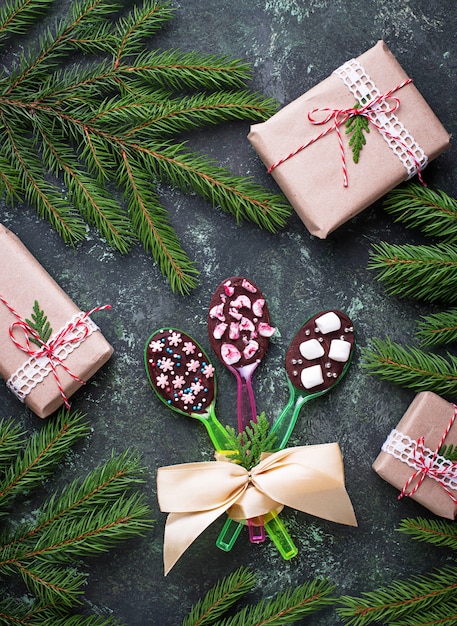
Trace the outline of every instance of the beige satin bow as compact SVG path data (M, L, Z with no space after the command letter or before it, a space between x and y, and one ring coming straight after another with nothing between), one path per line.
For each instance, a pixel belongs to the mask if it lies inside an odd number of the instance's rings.
M157 477L158 499L161 511L169 513L166 522L164 540L164 566L166 575L189 546L209 525L225 512L234 519L241 520L263 515L284 505L335 522L355 526L357 523L351 502L344 486L344 470L341 452L338 443L288 448L271 454L249 471L239 465L224 461L197 462L159 468Z

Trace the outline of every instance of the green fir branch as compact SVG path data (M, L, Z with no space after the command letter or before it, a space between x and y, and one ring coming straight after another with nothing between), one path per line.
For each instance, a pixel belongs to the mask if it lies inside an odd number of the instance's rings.
M388 294L419 299L431 302L441 301L451 303L457 302L457 247L444 243L430 246L405 244L399 245L383 242L372 246L368 268L377 271L377 279L388 285Z
M120 80L127 80L129 86L141 90L146 86L157 88L169 89L181 93L183 89L232 90L244 88L252 73L249 64L239 59L230 59L226 57L199 53L194 51L184 52L178 50L156 51L145 51L136 57L135 62L131 64L123 62L117 69Z
M335 587L326 580L314 580L306 582L292 590L281 592L268 601L262 600L255 605L247 606L233 616L218 622L218 626L281 626L298 622L313 613L335 604L335 600L331 595Z
M191 153L181 141L172 142L170 138L195 129L234 120L261 121L271 116L278 107L272 99L246 89L246 84L251 76L251 67L242 60L195 52L147 50L143 44L175 14L166 1L150 0L135 4L122 15L115 0L76 0L63 20L40 35L38 45L24 53L11 73L1 81L0 98L0 190L9 202L26 201L70 244L75 245L87 236L86 225L94 226L110 246L125 254L138 239L152 256L175 292L186 294L196 286L199 273L195 264L188 256L160 202L157 187L162 181L188 193L196 193L241 221L248 220L273 232L283 227L292 209L281 194L274 195L248 178L234 175L205 156ZM37 0L11 3L5 15L25 30L34 9L43 8ZM74 50L85 52L84 65L73 65ZM124 203L117 202L118 195L126 197Z
M410 183L406 185L397 187L389 192L384 202L384 208L396 221L402 223L406 226L419 229L424 235L452 241L457 237L457 201L441 190L434 191L428 187L415 183Z
M39 626L121 626L120 622L114 617L87 616L77 615L72 615L70 616L49 618L41 621Z
M0 506L4 507L16 495L26 493L38 485L42 484L43 480L55 469L57 463L61 461L75 442L90 433L90 426L82 421L83 415L77 412L70 413L63 408L52 421L46 422L49 426L30 436L27 440L23 452L6 470L0 478ZM5 513L0 512L0 516Z
M165 144L163 141L161 145L154 144L138 146L145 158L145 167L149 169L152 176L189 192L194 191L226 212L234 216L237 222L249 220L261 227L273 232L283 227L290 212L288 203L278 194L273 194L263 189L250 178L233 175L227 170L216 165L212 159L187 151L184 145Z
M362 367L369 375L377 375L383 380L390 381L406 388L412 389L417 392L429 390L442 395L457 393L457 357L448 353L446 358L438 354L428 353L414 347L404 347L389 340L373 339L372 346L362 348Z
M437 346L452 343L457 341L457 309L453 308L448 310L424 316L417 324L417 336L423 346Z
M0 475L4 473L6 469L17 455L18 450L24 439L25 435L21 427L17 424L10 420L2 419L0 422Z
M49 564L38 562L28 564L26 563L18 563L17 567L28 590L34 597L39 597L44 604L49 606L56 605L60 607L72 608L78 602L83 592L83 588L87 581L87 575L79 572L74 568L66 568L56 567L55 563Z
M46 11L46 10L55 0L11 0L4 2L0 9L0 43L5 39L25 33L36 21L38 16Z
M128 206L131 217L133 229L146 250L151 252L158 264L162 274L166 276L173 291L184 294L194 288L197 284L198 270L183 248L170 221L170 216L161 205L157 196L150 187L148 178L144 173L144 169L128 159L126 154L123 168L119 170L119 176L123 176L123 184L126 190Z
M457 622L457 607L454 599L451 599L432 606L430 609L426 609L419 614L411 615L399 620L395 620L389 623L389 626L456 626Z
M19 600L15 598L0 598L0 624L3 626L21 626L26 625L41 626L45 623L54 626L53 620L61 619L62 614L58 607L52 607L48 605L43 605L36 601L31 601L30 598L22 598Z
M399 527L399 531L410 536L417 541L424 542L439 546L457 550L457 529L455 523L444 519L428 519L420 517L415 519L409 518L403 519Z
M225 577L206 593L205 596L192 607L190 612L184 620L181 626L209 626L214 623L219 619L241 598L252 589L255 583L255 575L245 567L241 567L231 574Z
M337 612L347 626L367 626L373 623L383 623L387 624L400 623L407 623L402 620L412 618L417 619L418 615L433 615L436 609L444 603L450 603L454 608L453 612L455 615L457 588L457 571L455 567L447 566L440 570L435 571L423 576L417 576L404 580L392 582L389 586L383 587L374 591L364 593L361 597L341 596L343 606L337 608Z
M171 7L168 2L162 3L155 1L143 4L142 6L133 6L131 13L121 17L116 25L115 35L116 41L115 60L113 65L118 66L122 59L126 57L130 57L144 52L144 41L150 38L170 20L174 17L175 12Z
M15 577L22 579L30 599L25 605L15 598L0 599L0 624L76 624L115 624L113 619L105 620L75 616L66 622L68 611L81 601L87 578L75 565L81 558L105 552L124 540L144 534L151 526L150 511L143 494L133 489L143 481L138 455L126 450L122 455L113 456L82 479L78 478L50 496L37 513L26 522L3 525L0 535L0 579ZM15 427L6 422L0 422L0 470L1 505L7 505L13 497L26 493L44 481L76 440L91 433L89 424L81 422L81 414L62 411L52 420L46 421L41 430L27 438ZM16 455L12 454L11 446L16 443Z

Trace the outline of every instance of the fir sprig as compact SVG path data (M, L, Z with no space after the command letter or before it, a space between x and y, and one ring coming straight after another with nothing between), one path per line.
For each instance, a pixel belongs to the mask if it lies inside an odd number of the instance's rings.
M46 315L40 306L37 300L34 300L33 311L31 315L31 320L26 318L27 324L37 333L39 340L32 336L29 337L30 341L40 347L49 340L52 333L52 328Z
M67 17L41 35L38 48L27 51L12 72L0 79L0 135L2 142L0 161L0 191L10 203L25 199L59 232L66 242L76 244L86 237L86 224L94 226L109 245L124 254L138 241L150 252L174 291L185 295L197 285L199 272L195 262L189 258L159 197L157 184L164 182L187 192L195 192L239 220L247 220L274 232L283 226L292 209L281 194L273 194L246 177L236 176L204 155L192 153L178 136L199 127L235 120L262 121L273 114L278 106L271 99L247 90L246 84L251 75L250 65L240 60L193 52L147 50L143 43L173 17L174 13L167 1L145 0L121 16L114 0L76 0ZM49 5L49 0L16 0L5 5L0 14L0 42L28 29L32 18ZM86 55L81 65L72 65L75 49Z
M402 297L409 297L432 302L442 301L452 304L457 301L457 247L444 243L433 245L413 245L409 244L399 245L382 242L372 246L368 268L377 271L377 278L388 285L388 294L393 295L398 295Z
M366 116L356 114L349 117L349 118L346 122L346 134L350 135L349 145L352 149L354 163L358 163L361 151L364 145L366 145L366 140L365 133L370 133L369 122ZM357 102L353 108L358 109L365 104L365 99L362 99L362 102Z
M423 346L435 346L452 343L457 341L457 309L453 308L448 310L424 316L417 324L417 335L420 341Z
M417 228L427 236L437 237L447 240L455 240L457 233L457 200L451 197L442 190L434 190L416 183L411 183L407 185L397 187L388 193L384 202L384 209L393 217L396 222L400 222L409 227Z
M440 448L439 453L440 455L444 457L448 460L452 462L457 462L457 445L450 444L448 445L444 445Z
M363 347L362 352L362 366L368 374L379 376L383 380L387 380L404 387L412 389L417 392L424 391L433 391L438 394L455 394L457 390L457 357L448 353L446 358L440 355L426 352L414 347L404 347L388 339L384 340L374 338L371 347Z
M226 427L227 433L228 449L236 451L232 453L226 453L226 456L233 462L238 463L249 470L260 462L262 453L274 449L274 444L276 439L276 435L270 432L270 425L263 411L258 417L258 422L251 421L242 433L237 433L233 427L229 426Z

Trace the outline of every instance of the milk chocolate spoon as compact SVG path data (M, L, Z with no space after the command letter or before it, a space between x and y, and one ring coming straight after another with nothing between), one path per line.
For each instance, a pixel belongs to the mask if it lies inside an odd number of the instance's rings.
M276 440L275 449L283 449L287 445L301 408L305 403L330 391L343 377L347 371L351 362L354 348L354 330L352 322L346 314L336 310L327 310L316 314L305 322L295 336L290 345L286 354L285 364L290 395L288 402L282 412L272 426L271 432L276 434Z
M208 357L199 344L187 334L177 329L164 327L154 332L148 339L144 352L144 361L149 380L153 389L159 398L171 409L179 413L198 420L202 422L206 428L216 450L226 450L230 448L227 432L215 415L216 387L215 370Z
M252 421L257 422L256 404L252 387L252 376L263 358L269 345L269 339L276 331L270 324L270 317L266 301L258 287L252 281L240 276L235 276L226 279L217 287L210 302L208 317L208 328L210 344L219 360L235 375L237 382L237 403L238 429L241 433Z

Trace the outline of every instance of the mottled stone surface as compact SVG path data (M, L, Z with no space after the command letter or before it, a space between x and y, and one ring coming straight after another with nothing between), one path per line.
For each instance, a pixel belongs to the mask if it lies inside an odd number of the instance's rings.
M355 594L446 562L446 552L416 544L394 531L402 518L426 514L414 501L397 501L395 491L372 472L371 465L387 435L411 401L414 394L365 375L360 366L360 349L373 337L386 337L405 343L413 342L416 319L432 310L426 304L389 297L366 267L372 242L420 242L420 236L392 222L378 202L323 242L309 235L295 214L281 233L274 235L240 223L198 198L162 186L162 198L189 254L196 259L202 271L200 286L188 297L173 295L152 260L138 246L125 258L110 250L92 230L87 242L75 249L68 247L28 206L0 207L0 220L14 231L82 309L109 302L114 308L96 319L116 352L107 366L74 398L73 407L87 413L93 427L93 436L76 452L62 474L67 480L128 447L140 450L145 468L145 490L157 524L144 538L128 542L106 556L90 559L86 600L103 611L111 612L128 626L169 626L179 624L194 601L219 579L241 565L251 566L260 581L250 601L317 576L329 577L343 594ZM289 562L283 561L269 540L260 546L250 545L245 532L229 554L218 550L214 543L223 520L210 527L189 549L165 579L162 568L162 537L165 518L156 503L155 477L158 466L210 459L213 453L203 425L167 410L151 391L143 366L143 347L150 333L162 325L182 328L210 351L206 328L207 308L213 291L223 278L243 274L259 285L268 302L272 322L279 330L253 380L259 408L274 420L288 399L283 359L289 343L304 320L320 310L335 308L348 312L356 327L358 347L349 374L330 394L305 405L290 443L294 444L340 442L345 461L347 485L359 522L359 528L343 527L288 510L282 514L300 554ZM456 134L455 86L457 77L456 12L455 0L375 0L368 2L345 0L171 0L177 16L150 44L245 58L254 65L252 88L273 96L283 105L301 94L349 58L360 54L383 37L450 133ZM248 123L232 123L220 128L198 131L189 142L237 173L250 175L273 191L275 186L246 140ZM429 166L425 173L427 182L457 197L454 148ZM218 416L223 423L236 424L235 381L218 363ZM39 427L39 422L0 385L1 418L11 415L26 426ZM339 623L333 612L324 612L308 619L305 623L320 626ZM69 0L55 0L55 15L62 15L70 4Z

